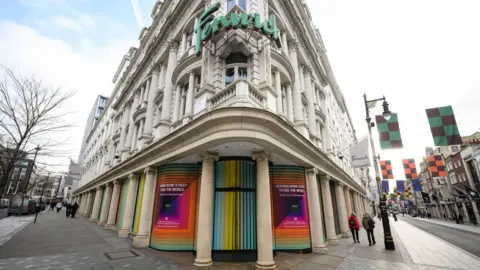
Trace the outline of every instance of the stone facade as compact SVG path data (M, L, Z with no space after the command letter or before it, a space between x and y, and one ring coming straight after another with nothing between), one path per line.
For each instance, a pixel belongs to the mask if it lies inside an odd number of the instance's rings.
M142 184L141 188L128 187L122 225L118 228L120 237L127 237L134 214L134 200L142 189L142 207L138 217L139 226L132 243L139 248L149 246L152 223L153 206L156 199L157 167L169 164L201 163L197 225L204 232L196 237L197 257L195 264L200 267L210 267L212 263L212 210L214 169L219 159L236 157L250 160L256 169L256 230L257 269L275 269L272 251L271 217L269 170L277 164L305 168L305 178L313 252L326 252L326 244L337 244L337 237L349 237L345 222L350 212L356 211L358 216L366 210L366 179L364 171L356 171L350 167L348 150L356 141L355 132L342 94L331 71L319 31L313 27L308 9L303 1L263 0L229 1L172 0L156 3L152 12L153 24L141 31L139 49L130 50L115 76L116 86L85 152L85 171L79 188L75 193L75 200L81 203L80 213L109 228L116 229L120 185L118 181L123 179ZM203 42L200 55L195 54L197 35L194 30L204 10L217 2L221 3L215 17L224 15L228 18L234 13L258 13L262 20L275 16L280 35L278 44L259 31L239 28L225 29ZM144 176L144 181L137 180L139 175ZM325 218L325 231L321 224ZM326 195L320 199L319 192Z

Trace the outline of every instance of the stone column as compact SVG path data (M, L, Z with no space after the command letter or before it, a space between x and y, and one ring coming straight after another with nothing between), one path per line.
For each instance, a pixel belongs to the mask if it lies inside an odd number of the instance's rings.
M111 200L113 188L113 186L111 182L106 185L105 195L104 193L104 195L102 207L101 212L101 217L99 221L98 225L101 226L105 225L107 221L109 213L109 211Z
M277 112L278 115L283 115L282 96L281 81L280 72L278 69L274 71L275 81L275 89L277 96L276 102Z
M293 87L293 95L294 121L296 128L302 135L306 137L308 136L308 132L303 115L302 110L303 107L301 91L301 81L300 83L301 76L298 65L297 52L298 42L294 41L289 45L290 53L290 63L291 63L295 73L295 83Z
M186 101L185 117L187 117L187 124L193 117L193 103L195 80L195 74L193 70L192 70L189 75L189 86L187 94Z
M83 213L85 206L85 195L84 193L79 195L80 197L80 205L79 214L82 215L83 215Z
M270 185L269 174L268 154L264 152L255 152L252 157L256 162L257 168L256 206L257 228L257 251L258 257L256 265L256 269L275 269L275 263L273 259L273 248L271 214L272 214L271 207Z
M141 138L143 140L143 144L145 144L153 138L152 133L153 129L152 128L153 123L154 107L154 102L155 96L157 89L159 73L159 66L155 65L152 72L151 81L149 89L147 89L148 93L148 96L146 114L143 132L143 134Z
M347 216L350 216L353 211L352 209L351 198L349 188L346 184L344 187L344 192L345 202L346 206Z
M142 135L144 128L145 119L142 119L141 121L140 119L138 133L139 135L137 145L137 149L139 150L143 149L144 145L144 141L142 139L141 141Z
M181 56L186 52L188 47L186 43L187 41L187 34L184 32L183 34L182 32L181 48L180 56Z
M181 119L180 111L181 93L182 86L179 84L176 85L175 96L174 104L173 121L175 122Z
M343 188L344 184L342 182L338 182L335 186L336 195L337 199L338 210L340 225L342 236L343 238L347 238L349 237L349 233L348 218L347 209L345 203L344 189Z
M330 177L327 175L321 175L321 182L322 194L324 209L325 219L327 235L327 240L329 244L334 245L338 245L339 243L336 234L334 220L334 215L333 210L332 199L330 191Z
M100 208L102 197L103 192L103 188L101 187L97 187L96 190L94 202L91 217L90 215L90 220L96 222L98 222L98 219Z
M153 210L155 189L156 181L156 170L148 166L145 170L146 177L144 191L142 202L142 206L140 216L139 229L137 234L133 240L133 246L137 248L147 247L149 246L150 236L152 221L152 214Z
M128 117L130 113L130 109L127 105L123 110L122 117L121 121L122 121L121 131L119 144L116 151L120 153L119 157L123 156L121 154L123 151L125 143L126 135L126 127L128 124Z
M286 85L287 89L286 91L287 101L288 115L288 119L293 123L294 122L293 107L292 92L292 88L290 83L289 83Z
M134 114L138 105L139 99L139 94L137 90L134 94L134 98L130 109L130 114L128 118L129 122L128 126L129 126L127 135L126 140L126 144L124 148L124 151L122 155L122 160L124 160L129 157L130 153L132 149L133 141L133 133L134 135L136 129L133 117Z
M316 125L316 121L314 105L315 97L314 99L314 94L312 88L312 84L311 76L312 68L308 66L304 68L305 91L308 102L307 107L308 111L309 129L311 134L316 136L317 134Z
M199 207L198 210L201 215L198 215L198 228L202 228L201 233L198 233L197 240L197 251L194 265L201 268L211 268L213 264L212 259L212 255L213 223L214 195L214 163L219 158L217 153L207 152L202 157L202 167L200 189Z
M86 202L83 215L84 217L88 217L90 213L90 208L92 197L92 193L89 191L87 191L86 196Z
M161 116L159 124L160 139L161 138L169 134L171 130L171 125L170 118L172 99L173 92L172 75L177 63L177 51L178 45L176 41L169 41L169 52L168 63L165 80L164 94L163 99Z
M129 181L128 188L127 192L123 219L121 228L118 232L118 238L128 238L129 234L131 231L134 215L134 211L137 194L138 181L139 177L134 174L129 174Z
M324 243L323 226L321 210L319 197L318 184L316 179L317 173L317 169L310 169L306 171L307 175L306 183L307 187L307 193L308 205L310 221L311 239L312 243L312 249L314 253L327 254L328 251Z
M114 181L114 186L111 198L108 217L107 222L105 226L106 229L110 229L115 230L116 228L115 224L116 220L116 215L117 213L119 196L120 196L121 183L118 179Z
M287 35L284 31L281 35L282 41L282 46L285 53L288 54L288 48Z

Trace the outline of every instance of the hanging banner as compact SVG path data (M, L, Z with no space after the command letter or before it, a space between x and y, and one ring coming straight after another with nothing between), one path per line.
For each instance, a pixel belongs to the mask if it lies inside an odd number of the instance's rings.
M357 168L366 167L371 165L368 147L369 146L368 141L368 137L365 137L365 138L352 147L350 148L351 164L352 167Z
M293 166L271 166L270 168L273 205L273 225L274 245L276 250L297 250L310 249L311 247L306 191L305 182L305 173L304 168Z
M200 165L194 164L173 164L160 167L158 175L156 194L156 200L154 212L154 222L152 227L150 247L163 250L193 250L195 237L195 220L197 197L197 180L199 176Z

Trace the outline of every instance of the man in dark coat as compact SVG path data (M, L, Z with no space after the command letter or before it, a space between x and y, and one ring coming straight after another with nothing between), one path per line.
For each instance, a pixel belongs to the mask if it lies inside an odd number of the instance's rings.
M79 207L79 206L76 201L71 207L71 217L74 218L77 210Z

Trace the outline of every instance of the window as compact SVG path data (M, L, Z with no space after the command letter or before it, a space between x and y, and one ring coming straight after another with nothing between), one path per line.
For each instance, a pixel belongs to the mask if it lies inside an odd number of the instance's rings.
M235 52L237 53L231 53L226 59L225 80L224 78L225 86L231 85L230 84L232 83L236 80L241 78L248 79L248 57L241 53Z
M237 5L245 11L247 10L247 0L227 0L227 10L229 11L236 5Z
M225 74L225 84L226 86L230 84L234 81L235 69L236 68L230 67L232 68L227 68Z
M20 178L18 179L23 180L25 179L26 169L27 168L22 168L20 171Z
M186 102L188 91L189 84L187 82L182 89L181 94L180 112L180 116L183 116L185 114L186 108Z
M287 101L286 94L286 87L282 87L281 90L282 88L282 110L285 115L288 115Z
M469 179L467 178L465 173L462 173L462 177L463 181L467 181Z

